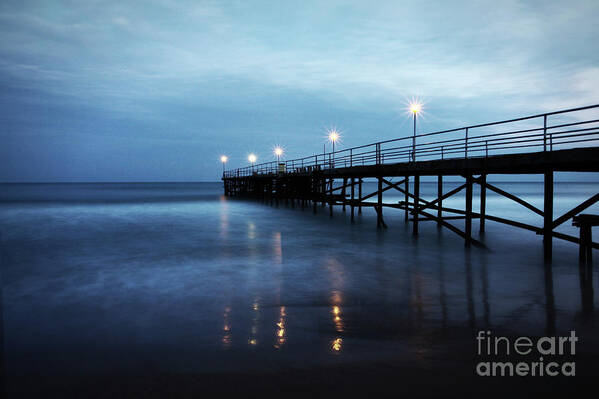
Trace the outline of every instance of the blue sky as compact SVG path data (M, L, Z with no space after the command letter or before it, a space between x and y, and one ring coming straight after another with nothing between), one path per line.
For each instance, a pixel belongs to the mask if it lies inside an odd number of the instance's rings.
M2 121L0 153L0 181L217 181L221 170L219 155L229 154L231 167L246 165L247 153L254 151L261 161L272 160L272 146L282 144L291 158L322 151L326 127L336 126L343 131L343 147L409 135L411 126L404 111L406 100L416 95L426 102L426 116L419 124L420 132L431 131L596 103L599 99L599 1L366 2L342 1L263 2L255 1L213 2L157 0L143 1L3 1L0 6L0 116Z

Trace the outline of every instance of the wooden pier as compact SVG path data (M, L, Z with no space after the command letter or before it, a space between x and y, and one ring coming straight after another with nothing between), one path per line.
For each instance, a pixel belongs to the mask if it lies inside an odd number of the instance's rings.
M292 206L309 207L316 213L319 207L328 205L331 216L335 206L350 210L351 222L363 207L373 207L377 215L377 227L386 228L383 209L397 209L404 212L406 222L411 222L413 234L417 236L420 223L431 221L461 236L467 246L485 246L472 236L473 219L477 219L479 231L483 234L487 221L501 223L533 232L543 237L545 259L551 259L553 238L566 240L583 245L586 261L591 259L589 251L599 248L599 244L590 240L587 226L582 238L560 233L555 229L599 201L599 192L589 193L589 198L562 215L554 216L553 178L555 172L599 172L599 105L584 107L390 140L278 163L272 162L223 172L225 195L251 197L276 202L284 201ZM544 203L541 209L487 181L488 176L495 174L538 174L543 176L544 188ZM486 190L500 195L543 217L543 226L535 226L512 219L505 215L497 216L487 213ZM420 176L435 176L437 180L437 197L433 200L426 200L420 196ZM443 201L457 194L465 190L464 209L451 208L443 205ZM443 180L447 175L464 179L453 189L443 193ZM383 202L383 192L395 190L403 194L403 200L395 203ZM476 184L480 189L480 212L473 212L473 188ZM363 193L365 179L377 181L377 189L373 192ZM454 220L464 220L462 229L455 224ZM409 181L413 182L411 191Z

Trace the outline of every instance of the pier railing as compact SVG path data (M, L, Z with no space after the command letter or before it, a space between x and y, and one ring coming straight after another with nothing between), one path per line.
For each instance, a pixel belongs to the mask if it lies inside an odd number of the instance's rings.
M284 173L302 173L319 170L360 166L447 159L483 157L502 154L550 151L580 147L599 145L599 111L599 104L488 123L387 140L360 146L279 162L273 161L223 172L225 178Z

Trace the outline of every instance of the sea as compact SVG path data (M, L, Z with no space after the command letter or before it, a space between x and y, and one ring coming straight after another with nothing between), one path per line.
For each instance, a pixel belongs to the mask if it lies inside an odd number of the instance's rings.
M335 207L331 218L328 208L317 205L317 213L298 204L224 197L222 183L74 183L70 184L0 184L0 228L4 366L9 394L41 394L44 388L56 393L73 386L98 392L118 379L117 391L125 386L152 384L154 390L167 395L174 386L191 391L208 386L226 391L256 380L261 388L280 378L298 389L350 389L358 379L386 389L420 381L417 391L454 378L476 381L478 331L510 337L567 336L574 330L578 337L579 375L597 375L593 367L582 367L599 359L599 337L597 333L597 268L583 271L578 262L578 245L554 238L552 262L544 262L542 237L535 233L487 220L485 233L479 233L478 220L473 221L474 237L487 248L465 247L463 238L431 221L421 221L417 237L399 209L384 208L385 228L377 228L374 210L365 206L352 224L349 208ZM555 217L562 214L598 192L599 183L559 182L555 184ZM541 226L543 217L506 198L487 190L487 214ZM543 184L538 182L489 181L493 184L543 209ZM437 182L425 181L420 189L424 199L436 198ZM463 209L465 199L462 193L444 201L445 206ZM385 203L404 200L402 193L389 189L384 196ZM578 237L578 229L568 220L557 230ZM171 384L166 376L197 376ZM462 183L446 181L443 186L445 193ZM374 182L364 183L363 193L377 190ZM479 208L479 189L474 190L474 212ZM463 228L463 220L450 220L457 228ZM584 212L597 213L596 205Z

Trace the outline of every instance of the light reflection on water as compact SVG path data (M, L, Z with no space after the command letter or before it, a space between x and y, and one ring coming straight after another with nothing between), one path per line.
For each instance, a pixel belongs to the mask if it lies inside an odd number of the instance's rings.
M252 305L253 314L251 327L250 336L248 340L249 345L254 346L258 345L258 334L260 322L260 306L257 299L255 299Z
M582 331L595 320L597 271L579 271L576 246L556 241L553 268L543 267L541 238L531 233L488 222L484 239L490 250L465 250L461 238L423 222L419 238L413 238L401 212L385 211L387 231L377 231L374 212L366 208L353 225L349 223L348 212L336 211L333 220L319 206L317 215L282 205L278 209L258 202L226 199L218 186L191 185L177 188L178 195L193 201L168 202L169 187L152 187L146 197L159 190L160 202L0 204L0 215L6 259L3 269L7 361L11 370L112 370L120 367L134 371L151 367L169 371L250 369L295 366L369 359L426 359L458 341L468 345L474 330L485 328L501 329L519 335L552 333L576 328ZM508 211L488 197L489 213ZM577 201L586 199L586 191L579 187ZM536 195L538 188L523 187Z
M276 323L277 328L276 331L276 341L274 347L278 349L282 347L285 342L285 336L286 332L285 327L285 322L287 315L285 311L285 307L281 305L280 310L280 315L278 323Z
M223 328L222 345L223 349L230 349L232 342L232 330L231 332L232 327L230 323L230 315L231 309L230 307L226 307L223 314L224 321L223 324Z

